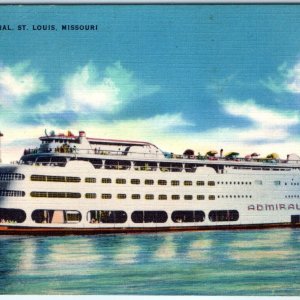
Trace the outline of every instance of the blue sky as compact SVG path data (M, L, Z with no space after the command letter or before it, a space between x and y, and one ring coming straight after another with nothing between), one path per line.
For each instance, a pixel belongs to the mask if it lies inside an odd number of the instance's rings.
M151 5L21 6L0 6L0 25L11 25L12 31L0 30L0 130L4 133L2 154L5 161L18 159L24 146L34 144L34 139L43 134L45 128L61 132L69 130L86 130L88 136L143 140L152 142L164 150L181 153L188 147L202 153L212 149L239 152L243 155L258 151L263 156L275 151L283 157L289 153L300 153L299 129L300 125L299 107L300 99L300 5L228 5ZM61 31L60 26L64 24L98 24L98 31ZM56 25L56 31L32 31L32 25ZM28 31L17 31L17 25L27 25Z

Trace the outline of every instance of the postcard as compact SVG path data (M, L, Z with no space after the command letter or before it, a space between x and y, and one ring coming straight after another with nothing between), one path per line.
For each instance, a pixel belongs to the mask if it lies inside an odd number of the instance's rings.
M242 296L300 296L299 254L300 232L300 122L299 105L300 83L300 6L284 4L145 4L139 5L130 4L74 5L0 5L0 269L1 295L55 295Z

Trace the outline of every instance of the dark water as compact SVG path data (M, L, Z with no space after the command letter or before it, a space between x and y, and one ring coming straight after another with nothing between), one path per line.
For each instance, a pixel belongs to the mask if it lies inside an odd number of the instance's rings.
M300 296L300 229L275 229L256 231L216 231L206 232L122 235L49 237L20 237L0 236L0 284L1 294L106 294L173 295L278 295Z

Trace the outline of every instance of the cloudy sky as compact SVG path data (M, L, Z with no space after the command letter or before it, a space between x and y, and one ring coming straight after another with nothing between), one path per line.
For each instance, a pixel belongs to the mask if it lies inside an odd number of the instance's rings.
M145 140L155 144L165 151L181 153L188 147L202 154L209 150L237 151L244 155L257 151L263 156L276 151L282 158L291 153L300 153L300 5L160 5L36 6L1 6L0 8L0 25L10 25L11 30L0 30L0 131L4 133L2 140L2 158L4 162L18 159L25 147L36 146L37 138L44 135L44 130L60 132L85 130L88 136L93 137ZM61 31L61 24L98 24L98 31ZM54 25L56 30L41 31L33 30L33 25ZM26 25L26 31L17 31L18 25Z

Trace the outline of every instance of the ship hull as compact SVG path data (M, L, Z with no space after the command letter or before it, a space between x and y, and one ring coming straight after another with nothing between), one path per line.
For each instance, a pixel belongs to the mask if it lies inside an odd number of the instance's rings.
M73 161L65 166L6 165L0 167L0 234L58 235L77 234L94 234L185 231L254 229L286 227L300 227L300 166L280 169L276 166L272 169L238 168L225 167L218 172L208 164L197 166L193 172L176 172L161 170L143 170L132 167L125 170L120 169L94 168L92 164L86 161Z
M46 235L53 236L76 235L92 235L115 234L130 234L147 233L170 232L183 232L200 231L223 230L260 230L264 229L287 228L300 228L300 223L277 223L272 224L263 224L233 225L205 226L171 227L159 227L155 228L147 227L123 228L68 228L62 227L56 228L50 227L46 228L36 227L4 226L0 226L0 235Z

